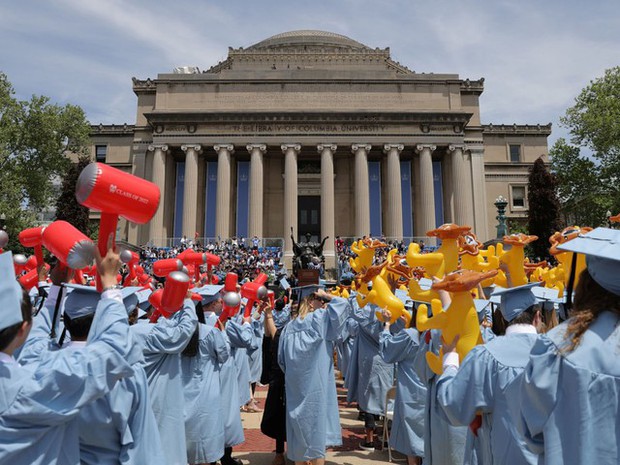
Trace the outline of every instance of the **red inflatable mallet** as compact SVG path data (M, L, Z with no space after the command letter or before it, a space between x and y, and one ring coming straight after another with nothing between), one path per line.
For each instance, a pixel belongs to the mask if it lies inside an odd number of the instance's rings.
M26 270L27 260L26 256L22 254L15 254L13 256L14 268L16 276L18 276Z
M256 302L266 297L268 292L267 288L264 285L268 278L267 274L260 273L253 281L244 283L241 288L241 296L247 299L247 302L244 311L244 317L250 317L253 306Z
M123 284L125 287L130 286L132 281L137 278L136 270L136 266L138 263L140 258L137 253L129 250L123 250L120 255L121 261L127 265L129 272Z
M92 264L94 260L95 250L95 246L91 239L89 238L68 222L62 221L55 221L46 227L43 233L43 245L63 264L75 270L80 270Z
M156 184L102 163L92 163L83 169L76 184L76 197L79 203L91 209L101 211L98 246L100 254L104 256L107 252L107 243L110 235L115 236L119 216L137 224L144 224L151 220L158 208L160 199L160 191ZM99 278L97 279L98 289L101 287Z
M181 271L183 268L183 264L181 260L172 258L174 259L165 259L159 260L153 263L153 274L158 277L167 277L171 273L175 271Z
M239 310L241 299L241 295L237 292L238 276L236 273L227 273L225 279L224 290L225 292L222 298L222 310L218 319L221 324L229 318L235 315Z
M25 247L34 248L36 258L37 262L37 265L42 265L44 260L43 259L43 254L42 250L43 242L43 233L46 227L42 226L37 227L25 229L19 233L18 238L19 242Z
M190 284L189 276L179 271L173 271L168 276L161 295L161 301L159 306L154 305L149 297L149 302L156 308L150 318L150 322L155 322L162 316L168 318L180 309L187 294ZM153 297L159 290L150 295ZM155 299L159 299L158 295Z

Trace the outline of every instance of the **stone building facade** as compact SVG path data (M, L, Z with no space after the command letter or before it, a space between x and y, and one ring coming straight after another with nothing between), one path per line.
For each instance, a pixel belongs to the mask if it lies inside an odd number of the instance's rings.
M527 169L540 155L546 159L550 125L494 125L481 123L479 99L484 89L484 80L461 79L457 74L416 73L391 58L389 49L371 48L342 35L319 31L293 31L274 36L247 48L229 49L228 58L204 72L187 68L152 79L133 79L133 89L137 97L136 125L92 126L92 156L157 183L163 193L159 210L148 225L125 225L123 230L129 242L164 244L172 237L212 237L251 236L284 238L287 263L292 253L291 226L297 239L307 233L317 237L380 235L397 238L417 237L445 222L471 225L482 241L494 237L495 213L493 202L500 194L509 200L508 217L519 218L527 215ZM329 267L334 263L333 241L326 242L325 253Z

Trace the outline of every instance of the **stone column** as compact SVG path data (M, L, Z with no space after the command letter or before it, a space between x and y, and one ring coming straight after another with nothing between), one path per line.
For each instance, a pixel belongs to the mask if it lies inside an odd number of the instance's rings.
M146 155L144 149L137 145L136 144L133 148L132 173L133 175L146 179L145 170L146 161L145 158ZM133 222L129 222L128 240L131 244L142 245L149 239L144 240L143 237L145 228L147 232L150 227L149 225L139 225Z
M370 211L369 182L369 177L367 156L372 147L370 144L353 144L352 151L355 155L355 235L360 238L370 234Z
M186 153L184 179L184 190L182 232L189 239L193 240L196 232L198 231L197 222L198 186L198 159L201 152L201 145L181 145L182 151Z
M420 198L418 204L419 210L415 216L416 229L415 236L426 236L426 232L436 228L435 205L432 157L432 152L436 150L436 146L424 144L416 146L416 151L419 156L418 166L419 168L416 174L416 184L419 184L419 190L415 190L419 193Z
M264 177L263 164L263 155L266 151L266 144L251 144L246 147L251 156L250 163L250 194L249 217L249 232L248 236L251 238L255 235L259 237L263 237L263 181Z
M457 225L474 227L473 216L473 208L471 178L471 167L469 158L464 151L464 145L449 145L449 150L451 153L451 167L453 184L454 221Z
M301 149L301 145L297 144L282 144L281 149L285 157L284 184L284 229L283 233L285 242L283 254L285 261L285 265L290 271L292 267L293 249L291 237L291 226L293 229L293 237L297 238L298 222L298 187L297 156Z
M328 270L335 269L336 265L334 245L335 235L335 207L334 184L334 168L333 155L338 147L334 144L317 145L317 150L321 156L321 239L329 236L324 246L323 252L325 259L325 268Z
M471 164L471 174L473 193L474 219L474 231L479 239L483 242L490 239L488 228L487 205L485 173L484 156L484 148L470 148Z
M384 144L384 152L387 156L387 173L385 190L386 194L386 208L385 234L387 237L402 240L403 232L402 202L401 179L400 160L399 156L404 147L402 144Z
M230 237L230 221L232 205L231 204L231 154L234 153L234 146L231 144L224 144L220 145L215 145L214 149L218 154L217 188L216 201L216 224L215 235L223 240Z
M160 190L160 202L157 210L150 222L149 239L156 246L164 246L166 241L164 234L164 213L166 200L165 181L165 175L166 159L168 152L168 145L150 145L147 150L153 153L152 172L152 182L158 186Z

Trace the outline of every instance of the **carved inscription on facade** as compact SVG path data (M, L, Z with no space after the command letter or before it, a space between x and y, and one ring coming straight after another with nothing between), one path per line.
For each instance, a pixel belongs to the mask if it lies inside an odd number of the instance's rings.
M263 133L267 134L286 133L376 133L381 131L382 127L377 124L320 124L322 123L278 124L251 123L249 124L230 125L230 130L234 132L251 133Z

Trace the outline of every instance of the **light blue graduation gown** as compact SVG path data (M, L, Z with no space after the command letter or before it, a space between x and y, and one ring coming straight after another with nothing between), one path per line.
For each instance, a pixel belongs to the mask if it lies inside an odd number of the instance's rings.
M383 323L376 318L375 312L379 308L373 305L366 305L363 309L354 304L351 315L359 323L359 331L355 340L347 376L347 402L356 401L363 412L379 415L383 415L384 405L387 392L394 382L394 365L384 361L379 352L379 339L383 329Z
M426 384L427 392L424 425L424 455L425 465L463 465L465 456L465 445L468 427L457 427L450 425L437 401L437 383L438 377L430 369L426 361L425 353L430 350L437 354L441 343L441 332L432 330L430 343L426 342L426 332L420 335L420 345L414 361L414 368L420 380Z
M152 407L159 428L161 443L166 459L166 465L186 465L187 461L185 429L183 386L181 375L181 362L180 355L189 341L197 325L197 319L194 304L191 300L186 299L182 309L177 312L169 319L162 317L155 324L147 323L142 323L132 326L132 333L144 354L143 367L147 375L148 384Z
M334 297L326 308L319 309L306 315L304 319L296 318L290 321L283 329L279 341L278 362L285 375L287 451L287 455L290 460L301 461L324 457L327 445L342 445L342 440L333 365L333 342L341 332L348 313L348 303L345 299Z
M437 394L438 401L451 424L458 426L467 426L473 421L476 413L482 413L482 426L477 430L478 454L478 463L485 464L504 465L537 464L537 457L525 449L524 445L517 440L515 429L510 419L509 404L515 401L507 393L511 384L523 371L529 359L529 353L537 338L537 334L511 334L506 336L497 337L487 344L475 346L466 357L458 370L453 366L448 366L438 381Z
M252 348L247 350L250 374L249 379L250 383L255 383L260 381L263 365L263 357L262 344L264 333L264 313L261 314L259 319L252 319L252 325L254 341L253 340Z
M397 371L396 377L397 383L396 397L394 403L394 413L390 438L390 446L402 453L409 456L424 457L424 416L426 400L426 387L419 379L414 369L414 364L419 347L419 336L417 330L409 327L393 335L388 331L383 331L380 336L380 354L387 363L396 363Z
M243 443L245 439L241 420L239 400L238 371L233 358L229 357L220 368L220 381L221 403L223 407L225 443L225 447L231 447ZM222 331L222 335L226 343L229 353L232 351L231 345L226 331ZM227 326L231 323L228 321Z
M286 305L283 309L279 311L275 310L272 313L275 327L278 329L282 328L290 319L290 306Z
M552 465L567 464L585 464L608 465L620 463L620 316L610 312L603 312L588 328L576 349L568 353L559 353L565 348L564 341L567 323L560 325L540 337L532 349L529 361L517 387L520 397L515 405L521 408L515 418L516 424L529 450L541 456L539 462Z
M113 299L105 298L99 302L92 326L87 347L79 351L41 351L37 361L27 368L11 361L0 361L0 463L9 463L13 465L76 465L80 463L79 437L79 424L77 418L81 408L108 394L121 378L133 375L134 371L125 359L132 348L126 310L123 304Z
M357 321L352 318L348 318L344 327L335 344L337 357L338 368L342 375L346 378L354 343L355 338L359 329Z
M230 351L237 370L238 400L239 403L238 408L249 402L251 398L250 381L250 373L248 355L247 350L255 347L255 340L252 325L243 323L242 314L228 320L225 330L227 334L231 348Z
M216 325L219 315L212 311L206 311L204 312L205 320L205 324L208 326L214 327Z
M181 363L183 386L183 391L185 398L185 420L187 459L190 464L215 462L224 455L224 415L225 407L222 403L220 388L220 366L229 359L229 349L221 332L213 327L203 324L199 324L199 348L198 353L195 357L181 356Z

